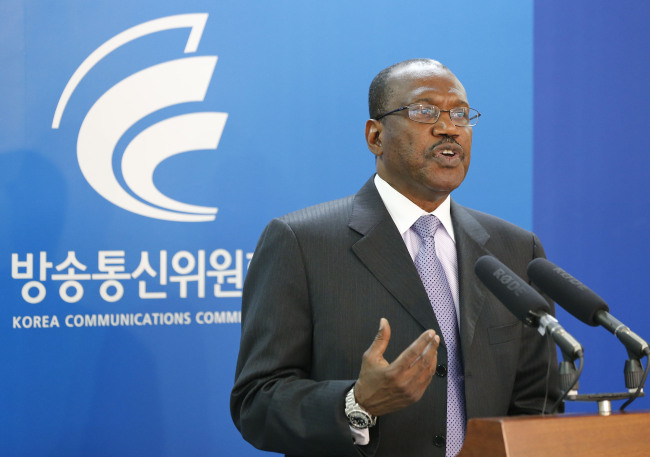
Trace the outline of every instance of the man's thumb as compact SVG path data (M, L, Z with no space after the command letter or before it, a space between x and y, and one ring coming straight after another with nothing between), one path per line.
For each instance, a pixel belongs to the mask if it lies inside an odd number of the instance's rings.
M380 318L380 324L379 329L369 350L373 355L378 357L382 357L388 345L390 339L391 333L391 329L388 320L384 318Z

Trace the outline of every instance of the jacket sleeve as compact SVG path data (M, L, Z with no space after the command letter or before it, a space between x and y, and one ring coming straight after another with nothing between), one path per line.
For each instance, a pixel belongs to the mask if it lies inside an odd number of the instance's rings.
M231 396L231 413L234 422L244 438L259 449L301 456L361 456L359 448L353 445L351 433L344 412L344 396L355 380L332 380L316 381L309 378L312 367L312 318L308 280L299 243L291 227L277 218L267 226L258 243L246 277L242 303L242 333L234 386Z

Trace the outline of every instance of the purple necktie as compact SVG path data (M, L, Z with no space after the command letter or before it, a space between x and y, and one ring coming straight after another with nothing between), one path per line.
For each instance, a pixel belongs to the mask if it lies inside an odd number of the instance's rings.
M431 214L420 217L412 226L423 242L415 259L415 264L426 290L440 327L444 343L447 349L447 412L446 457L454 457L459 453L464 441L466 421L464 386L464 375L455 305L452 296L448 281L435 251L434 234L441 225L440 221L436 216Z

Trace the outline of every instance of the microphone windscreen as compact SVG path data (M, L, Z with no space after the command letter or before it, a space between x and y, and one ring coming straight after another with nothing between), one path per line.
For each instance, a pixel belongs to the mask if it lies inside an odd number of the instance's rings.
M478 259L475 264L475 273L485 285L516 317L525 322L529 320L529 311L551 313L550 307L544 298L527 283L495 257L486 255Z
M593 326L599 325L595 320L595 314L600 310L608 312L609 308L603 299L571 275L561 268L544 258L537 258L530 262L527 269L528 276L540 289L575 317L587 324Z

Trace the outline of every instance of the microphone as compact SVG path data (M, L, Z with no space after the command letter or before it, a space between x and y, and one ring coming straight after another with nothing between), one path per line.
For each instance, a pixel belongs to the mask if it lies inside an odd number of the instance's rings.
M645 355L650 355L650 348L648 343L611 315L608 306L602 298L564 270L546 259L538 258L531 261L527 268L528 275L537 286L571 314L588 325L595 326L601 325L616 336L625 346L630 356L638 359Z
M566 331L550 313L550 307L544 298L527 283L502 263L494 257L486 255L478 259L475 264L475 273L483 283L513 314L527 325L533 327L537 327L542 336L547 330L564 355L572 361L583 355L582 345Z

